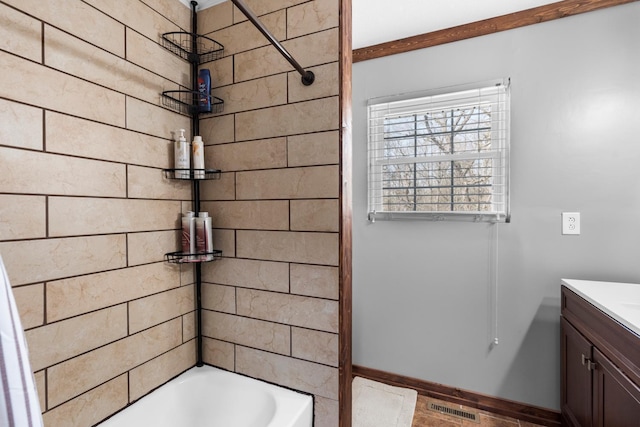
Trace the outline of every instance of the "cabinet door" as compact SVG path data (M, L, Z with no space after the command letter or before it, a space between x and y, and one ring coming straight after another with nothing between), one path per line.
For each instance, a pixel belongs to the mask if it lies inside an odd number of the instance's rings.
M594 348L594 360L596 364L594 374L594 419L596 427L616 427L620 426L631 427L640 427L640 389L616 367L612 363L607 357Z
M562 417L568 425L584 427L592 427L592 375L585 362L591 358L592 346L566 319L561 318L561 379Z

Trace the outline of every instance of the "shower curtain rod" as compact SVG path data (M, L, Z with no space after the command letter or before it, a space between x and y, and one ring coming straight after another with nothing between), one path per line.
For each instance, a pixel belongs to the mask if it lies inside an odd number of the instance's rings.
M303 84L307 86L311 85L315 79L314 73L310 71L305 71L302 67L290 54L282 45L269 31L252 11L246 6L242 0L231 0L233 4L235 4L256 27L271 43L283 56L300 74L302 77L301 79Z

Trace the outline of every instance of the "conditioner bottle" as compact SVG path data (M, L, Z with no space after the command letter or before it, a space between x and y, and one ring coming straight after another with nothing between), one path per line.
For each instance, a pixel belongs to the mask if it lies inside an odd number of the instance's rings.
M204 153L204 147L203 142L201 136L194 136L192 144L193 163L194 173L194 179L205 179Z

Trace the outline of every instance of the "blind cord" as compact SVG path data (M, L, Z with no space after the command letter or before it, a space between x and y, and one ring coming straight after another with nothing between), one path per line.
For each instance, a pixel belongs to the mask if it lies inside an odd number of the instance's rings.
M498 327L498 297L499 279L498 275L499 267L499 222L494 222L493 247L494 251L493 256L494 260L493 264L492 291L492 317L493 339L490 345L491 349L499 344Z

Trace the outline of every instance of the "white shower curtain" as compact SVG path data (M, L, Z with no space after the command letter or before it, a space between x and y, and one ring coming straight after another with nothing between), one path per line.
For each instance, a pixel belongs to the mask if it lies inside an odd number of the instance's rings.
M29 362L25 337L7 274L0 255L0 393L0 426L15 427L42 427L43 423L32 371Z

